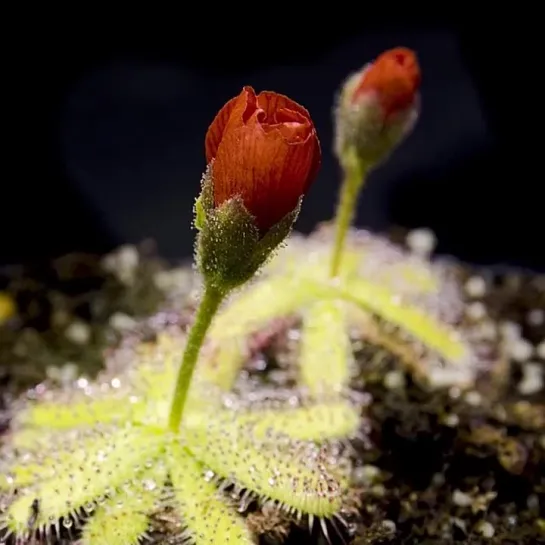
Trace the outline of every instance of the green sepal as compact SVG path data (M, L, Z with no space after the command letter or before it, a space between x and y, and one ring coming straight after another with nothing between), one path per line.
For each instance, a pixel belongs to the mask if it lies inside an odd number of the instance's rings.
M259 240L255 248L250 266L255 272L270 259L274 254L275 249L288 237L297 218L301 208L302 198L300 198L295 208L269 229L265 235Z
M212 163L210 163L207 168L203 176L201 183L201 193L199 199L201 202L204 213L207 214L213 210L214 206L214 196L212 178Z
M203 205L201 195L195 200L194 211L194 225L197 230L202 230L206 217L205 211Z
M196 263L207 285L225 293L247 282L272 255L274 251L288 236L299 213L302 198L296 207L264 234L259 233L254 217L245 207L240 197L232 198L215 208L213 201L213 184L210 166L203 178L202 191L195 205L195 224L199 231L196 246Z
M207 213L205 220L198 235L196 256L199 269L204 278L207 285L221 291L226 292L244 283L253 275L256 270L253 266L253 255L259 240L259 233L253 218L245 208L240 198L234 198L225 202L217 208Z
M347 78L338 97L335 109L335 151L342 165L346 169L346 158L351 153L348 148L354 148L362 165L367 165L367 170L373 169L383 163L413 129L419 114L419 103L417 99L413 106L400 113L395 117L385 120L384 115L374 96L360 99L355 105L353 101L354 93L361 80L362 72L358 72Z
M208 213L213 209L213 186L211 180L211 165L209 165L203 176L201 183L201 192L198 198L196 199L194 207L194 225L196 229L200 231L203 227Z

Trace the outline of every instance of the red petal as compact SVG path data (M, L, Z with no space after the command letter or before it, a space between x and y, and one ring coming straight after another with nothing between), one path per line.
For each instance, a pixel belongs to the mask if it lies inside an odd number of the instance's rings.
M206 160L208 164L216 156L218 148L228 125L233 124L240 125L246 122L256 108L256 97L254 89L250 86L246 86L237 97L233 98L226 103L218 113L209 127L205 139L205 146Z
M353 101L357 101L359 96L370 91L376 92L386 116L407 108L413 103L421 81L420 69L415 53L409 49L403 48L396 48L383 53L363 72L361 80L353 96Z
M217 152L213 173L215 202L216 206L236 195L240 195L249 211L255 216L258 228L264 232L295 208L299 199L308 187L309 179L316 161L317 137L311 124L307 126L310 136L295 144L291 143L277 130L265 131L258 121L256 113L245 126L226 131Z
M295 112L307 119L313 132L315 129L312 119L308 110L285 95L279 94L272 91L261 91L257 97L258 107L264 110L268 118L274 118L274 122L280 123L286 120L285 116L290 114L290 112ZM321 165L321 147L318 139L314 133L313 140L314 149L313 154L313 161L311 166L307 183L304 189L304 193L316 177Z
M283 110L290 110L299 114L309 121L312 125L312 121L309 113L305 108L289 98L287 96L270 91L261 91L257 97L257 101L258 107L264 110L266 114L268 123L276 123L281 121L276 118L277 113Z

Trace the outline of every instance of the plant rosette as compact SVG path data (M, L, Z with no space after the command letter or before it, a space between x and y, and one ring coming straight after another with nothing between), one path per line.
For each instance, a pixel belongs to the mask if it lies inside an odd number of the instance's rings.
M205 350L202 366L198 366L189 395L183 426L177 435L167 428L170 395L187 336L176 326L164 327L164 320L154 341L147 342L137 335L127 337L121 347L110 354L106 369L95 382L82 377L61 391L40 385L15 407L11 430L2 448L0 476L3 538L13 534L19 541L35 536L48 543L55 537L69 537L79 544L106 545L137 544L142 539L180 538L199 545L222 543L245 545L255 540L242 515L254 500L293 515L319 521L327 532L328 520L342 515L350 464L340 441L357 435L361 420L356 403L336 396L319 402L306 400L299 390L284 390L257 402L254 394L234 396L217 384L208 381L211 352ZM161 325L160 315L148 323Z

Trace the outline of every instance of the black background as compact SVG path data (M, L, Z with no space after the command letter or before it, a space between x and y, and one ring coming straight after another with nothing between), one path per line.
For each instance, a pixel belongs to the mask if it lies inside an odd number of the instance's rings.
M319 132L324 154L322 172L307 198L296 228L306 232L333 214L340 171L331 152L332 138L331 105L341 80L387 48L403 45L416 49L423 69L422 115L415 131L385 166L372 176L360 200L357 224L383 230L393 224L409 227L430 226L439 237L439 250L469 261L545 269L543 196L539 121L541 60L539 51L513 36L514 22L464 16L458 24L444 18L392 17L395 6L386 6L383 13L361 15L340 5L336 13L318 22L279 12L247 22L231 12L232 21L204 20L201 14L176 20L178 27L136 25L123 20L107 30L88 20L84 10L76 16L60 12L55 23L23 25L11 43L5 68L5 143L2 194L0 259L3 263L30 262L72 251L106 251L123 242L137 242L149 236L157 240L160 253L174 259L190 256L194 233L190 228L191 210L204 166L204 135L217 110L246 84L287 94L310 110Z

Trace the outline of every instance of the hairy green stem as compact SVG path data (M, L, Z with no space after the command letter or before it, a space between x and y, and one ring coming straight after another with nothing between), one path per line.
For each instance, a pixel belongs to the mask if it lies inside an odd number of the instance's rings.
M194 371L203 342L213 318L226 294L224 292L208 286L205 289L195 319L188 336L183 357L178 374L169 417L169 427L173 432L178 432L181 423L188 392Z
M337 207L335 220L336 226L335 238L330 268L330 277L336 277L339 272L346 237L349 228L353 221L359 194L365 182L367 171L363 166L357 157L354 151L350 149L346 153L343 161L344 177Z

